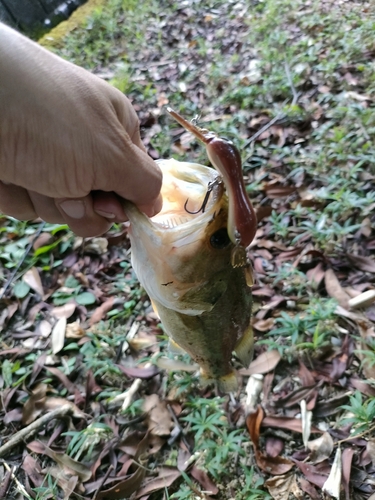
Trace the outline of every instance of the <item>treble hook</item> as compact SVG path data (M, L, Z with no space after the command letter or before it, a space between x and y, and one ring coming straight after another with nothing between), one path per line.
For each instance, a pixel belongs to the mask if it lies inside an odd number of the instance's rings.
M197 211L193 212L188 210L187 208L187 204L189 200L188 198L184 204L184 208L187 213L194 215L199 213L200 212L204 213L206 207L209 199L210 194L213 190L215 186L219 184L222 180L218 177L213 181L208 183L207 190L201 206Z

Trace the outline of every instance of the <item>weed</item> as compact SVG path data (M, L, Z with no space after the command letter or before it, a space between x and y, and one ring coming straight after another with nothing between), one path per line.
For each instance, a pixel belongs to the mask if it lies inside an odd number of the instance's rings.
M365 431L369 429L372 425L374 421L375 417L375 398L369 398L365 401L363 401L363 397L360 391L356 391L353 395L349 397L349 404L341 406L342 409L347 411L351 416L347 416L342 418L341 422L344 424L353 424L354 428L354 433L357 434Z

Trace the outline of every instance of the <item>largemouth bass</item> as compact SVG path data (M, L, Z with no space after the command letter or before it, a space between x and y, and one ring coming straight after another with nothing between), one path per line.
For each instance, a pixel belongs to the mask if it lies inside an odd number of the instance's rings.
M163 210L151 220L130 202L125 202L125 210L130 222L130 235L132 254L132 263L135 273L148 294L168 336L200 365L203 381L217 381L219 390L226 392L236 390L237 380L231 363L233 350L243 365L247 366L251 360L253 351L253 336L250 323L252 272L245 250L254 236L256 228L256 217L244 187L239 154L233 144L194 126L171 110L171 114L181 123L205 143L210 159L217 170L199 164L177 161L172 159L157 161L163 173L162 195L163 199Z

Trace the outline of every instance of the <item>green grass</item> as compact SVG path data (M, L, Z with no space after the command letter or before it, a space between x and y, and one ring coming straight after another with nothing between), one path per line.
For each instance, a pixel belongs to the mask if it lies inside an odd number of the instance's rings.
M241 150L249 193L256 206L269 205L273 213L259 223L267 239L291 247L308 247L330 262L365 246L366 239L361 231L363 221L373 216L375 205L375 116L372 100L375 91L374 38L374 16L362 12L360 3L327 4L285 0L245 1L238 4L208 0L191 4L186 15L179 2L170 0L139 2L135 0L110 0L96 9L82 27L74 30L54 49L59 55L98 74L107 74L111 83L129 96L142 116L153 113L159 126L151 133L149 126L142 132L160 156L208 163L205 151L193 143L178 153L172 146L175 126L158 103L162 95L188 120L199 114L212 120L201 124L235 141ZM199 391L195 374L171 373L163 379L163 392L170 392L182 402L183 411L179 420L186 434L193 434L197 463L222 489L224 497L227 486L236 475L236 500L269 500L263 478L249 458L245 433L228 422L226 411L228 398L204 399ZM308 278L306 260L301 264L267 262L267 271L261 282L289 299L288 310L284 305L274 311L275 323L258 344L279 350L285 360L293 364L300 356L316 357L340 338L339 321L335 311L337 304L327 297L323 289ZM115 364L116 354L129 333L124 324L139 313L145 297L131 272L128 255L124 252L122 264L113 269L114 281L110 293L125 299L110 312L110 319L94 327L83 345L72 341L65 346L60 368L67 375L73 374L78 360L98 378L103 389L94 402L107 405L129 384ZM14 282L13 297L26 301L32 293L18 280L27 269L35 265L48 277L61 270L62 259L73 249L74 238L66 227L47 225L43 231L51 234L52 241L28 255ZM17 264L38 226L4 218L0 229L1 259L4 279ZM72 457L91 456L111 431L103 424L95 422L85 429L67 433ZM354 424L356 432L367 431L374 416L374 400L356 393L343 409L352 413L343 422ZM35 358L35 354L24 361L4 360L1 368L4 388L18 387L29 377ZM64 284L69 290L56 288L48 299L50 305L61 305L73 298L90 308L92 304L84 286L71 276ZM185 473L179 485L165 494L165 498L180 499L204 498L201 487ZM268 136L249 144L248 140L258 127L250 125L252 119L260 116L268 120L280 115L280 121ZM296 190L290 195L275 199L266 195L268 187L273 181ZM155 467L166 462L175 463L178 449L174 444L152 463ZM131 419L142 413L142 392L124 414ZM50 476L44 485L33 490L43 499L57 486ZM286 136L281 141L277 127L283 127ZM295 91L299 94L298 102L292 104ZM369 226L374 230L373 217Z

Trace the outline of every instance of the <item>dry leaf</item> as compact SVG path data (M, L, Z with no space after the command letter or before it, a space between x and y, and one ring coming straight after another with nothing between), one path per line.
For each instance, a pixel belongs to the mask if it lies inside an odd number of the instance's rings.
M264 415L263 409L259 405L255 412L248 415L246 419L246 423L253 445L257 464L259 468L272 475L279 475L287 473L295 465L292 461L280 456L272 457L267 456L260 450L259 445L260 428Z
M23 416L22 421L24 425L27 425L34 421L43 411L46 398L47 385L42 383L36 386L33 390L29 398L24 405L22 411Z
M82 328L80 324L80 320L67 324L65 334L66 338L78 339L82 338L85 334L85 332Z
M44 292L40 276L38 271L36 267L33 267L30 269L23 275L22 280L33 290L41 297L43 297L44 293Z
M55 354L59 352L63 349L64 345L67 322L66 317L61 317L57 322L54 327L52 331L52 336L51 340L52 346L52 350L53 354Z
M51 311L51 313L55 318L59 319L65 317L67 320L73 314L77 306L78 305L74 302L68 302L62 306L54 307Z
M112 309L115 299L114 295L101 304L100 306L95 309L90 318L89 322L89 326L92 326L102 320L106 314L108 312Z
M254 361L252 361L248 368L240 370L239 373L247 375L258 374L265 374L275 369L281 359L280 353L276 350L273 350L264 352L257 357Z
M62 467L65 471L67 473L73 474L78 476L82 482L86 482L90 479L92 474L89 468L79 462L74 460L70 457L68 455L55 452L43 443L39 441L34 441L26 445L32 451L36 453L43 454L48 456Z
M325 284L328 295L333 298L337 300L340 306L348 310L348 304L350 297L341 286L333 270L332 269L328 269L325 274Z
M170 467L161 467L158 472L158 476L146 482L136 493L135 498L140 498L160 490L164 490L172 485L174 481L180 477L181 473L178 469Z
M142 467L138 466L135 472L128 477L124 480L119 482L112 487L106 490L101 490L97 496L97 500L117 500L122 499L129 498L137 491L141 484L144 478L146 470Z
M247 395L245 405L245 412L247 416L250 413L255 411L257 406L259 402L259 396L263 388L263 379L264 379L263 375L255 374L250 376L245 390Z
M295 496L291 498L302 500L304 497L302 492L299 488L296 479L296 475L290 471L289 473L282 475L270 478L265 482L265 485L274 500L289 500L291 494Z
M151 433L155 435L162 436L168 436L174 426L174 423L171 415L167 408L167 404L165 401L161 401L157 394L151 394L153 395L146 396L144 400L143 410L148 413L148 428Z
M332 497L338 500L340 499L340 492L342 472L341 447L340 449L340 445L337 449L334 461L332 465L332 468L330 473L322 488L323 492L327 493Z
M334 444L333 440L329 433L325 432L323 435L318 438L307 443L307 447L312 453L310 454L309 461L313 463L318 463L323 461L329 458L333 450Z
M307 448L307 444L310 436L311 430L312 412L308 410L307 409L305 399L300 402L301 411L302 431L302 435L303 441L305 448Z
M349 308L351 309L364 308L368 307L375 302L375 290L367 290L367 291L360 294L355 297L351 298L348 302Z

